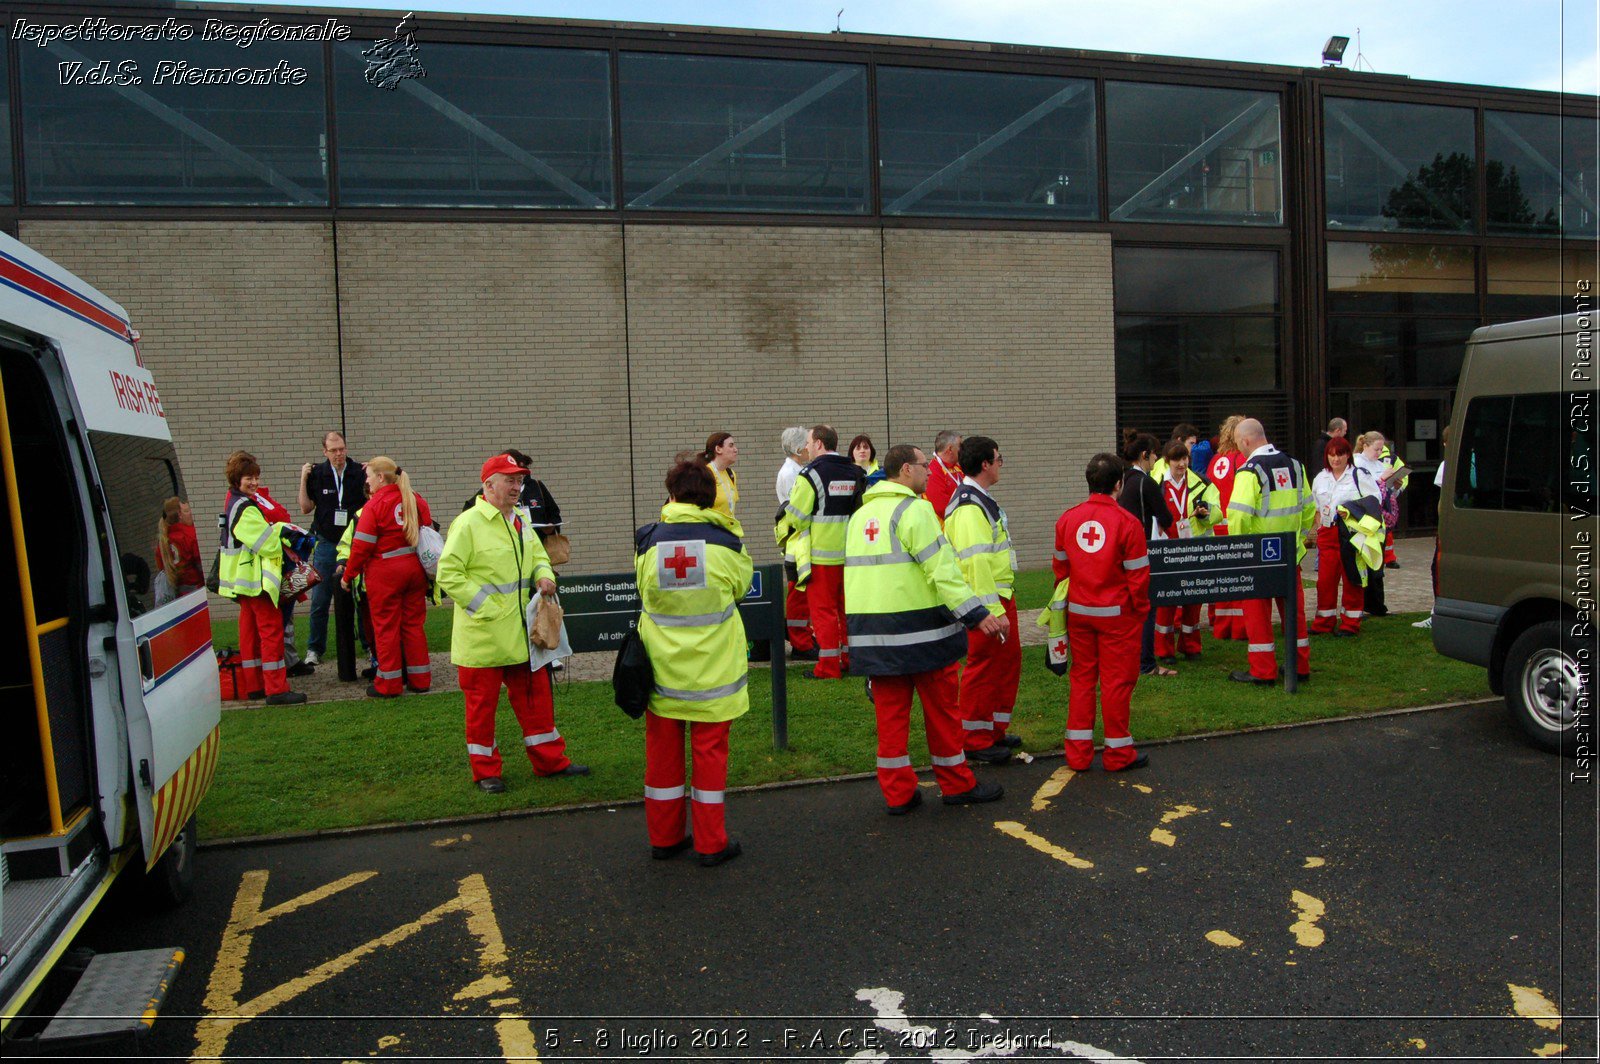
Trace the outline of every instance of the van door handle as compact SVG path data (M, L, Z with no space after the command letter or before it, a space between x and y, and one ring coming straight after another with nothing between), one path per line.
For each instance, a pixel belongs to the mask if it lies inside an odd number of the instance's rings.
M148 638L139 638L136 642L136 647L141 675L145 682L152 681L154 677L153 658L150 648L150 642Z

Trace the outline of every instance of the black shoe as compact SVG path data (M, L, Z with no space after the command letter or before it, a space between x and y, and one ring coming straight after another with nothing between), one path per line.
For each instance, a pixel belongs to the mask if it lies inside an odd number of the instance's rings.
M728 862L738 857L742 852L742 845L737 841L730 841L726 847L720 852L711 854L699 854L699 862L702 867L715 867Z
M1017 736L1007 734L996 737L995 745L1004 747L1010 749L1014 749L1022 746L1022 740Z
M1144 768L1148 766L1149 762L1149 758L1147 754L1143 753L1138 753L1134 761L1127 765L1116 769L1106 769L1103 762L1104 755L1102 753L1102 770L1110 772L1124 772Z
M488 777L477 781L476 785L480 791L487 793L494 793L496 794L505 792L506 788L502 778L495 775L495 777Z
M303 693L289 691L266 697L265 704L271 706L296 705L307 702L307 696Z
M1201 660L1203 656L1201 652L1186 652L1181 655L1184 661L1197 661Z
M1402 568L1400 561L1397 559L1386 563L1386 568L1394 569L1398 569Z
M264 689L247 693L243 698L250 701L264 699L266 696Z
M1240 683L1251 684L1259 686L1271 686L1276 682L1271 679L1258 678L1246 671L1236 670L1230 673L1229 679L1234 682Z
M692 846L693 838L689 835L685 835L681 840L669 846L651 846L651 855L653 860L668 860Z
M361 678L371 680L375 678L377 670L376 666L370 666L360 671Z
M541 775L539 778L579 777L590 775L590 766L570 762L566 767L558 771Z
M887 806L887 814L891 816L902 816L910 813L922 804L923 798L920 789L914 791L910 799L903 804Z
M1385 617L1389 615L1389 610L1385 607L1381 607L1376 609L1369 609L1365 611L1367 616Z
M991 782L980 782L967 791L952 795L944 795L942 800L945 805L960 805L986 803L998 800L1003 794L1003 789L999 784Z
M1297 679L1300 684L1304 684L1309 682L1311 677L1310 673L1297 673ZM1281 665L1278 670L1278 676L1280 679L1284 677L1284 670Z
M1347 638L1355 636L1357 633L1352 632L1342 629L1337 629L1331 633L1334 638Z
M814 662L818 660L818 655L815 648L804 650L795 650L791 648L788 654L789 661L799 661Z
M998 745L980 749L965 751L966 761L995 765L1007 763L1011 758L1011 752L1009 748Z
M311 675L315 673L315 666L304 661L301 661L286 669L286 675L292 677L299 677Z
M369 684L366 691L367 696L373 698L380 698L391 699L400 697L400 692L390 694L379 691L375 684Z

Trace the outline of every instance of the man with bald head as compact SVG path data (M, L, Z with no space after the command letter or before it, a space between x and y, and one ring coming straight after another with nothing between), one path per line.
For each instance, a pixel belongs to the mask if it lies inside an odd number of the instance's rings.
M1282 534L1282 550L1294 550L1296 562L1293 593L1298 601L1296 670L1301 683L1310 679L1310 656L1303 587L1299 567L1306 549L1306 534L1316 529L1316 506L1303 464L1270 445L1260 420L1248 417L1238 424L1234 435L1245 460L1236 473L1227 513L1228 530L1235 535ZM1230 680L1269 687L1279 678L1270 599L1257 599L1243 601L1249 664L1249 671L1233 671ZM1279 618L1286 617L1286 600L1278 600Z

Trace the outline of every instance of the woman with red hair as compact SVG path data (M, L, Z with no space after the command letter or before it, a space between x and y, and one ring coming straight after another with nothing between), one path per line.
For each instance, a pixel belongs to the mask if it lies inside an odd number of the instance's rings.
M1317 505L1318 521L1316 544L1318 552L1316 613L1310 626L1310 633L1352 637L1360 632L1365 590L1360 583L1352 581L1344 563L1339 533L1341 521L1339 508L1363 496L1378 498L1379 487L1367 473L1354 465L1352 444L1344 437L1334 437L1325 445L1325 467L1313 480L1312 491ZM1343 587L1341 620L1340 583Z

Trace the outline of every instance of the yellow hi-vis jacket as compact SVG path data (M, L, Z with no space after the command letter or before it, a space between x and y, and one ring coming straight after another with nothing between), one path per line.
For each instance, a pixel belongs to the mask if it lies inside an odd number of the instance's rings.
M348 562L353 544L353 537L361 512L360 508L351 515L336 547L336 564L342 564ZM350 582L352 591L359 591L364 585L364 573Z
M218 572L218 592L225 597L236 598L265 594L278 604L282 575L282 534L286 526L281 522L268 522L257 503L247 495L231 490L228 499Z
M1376 496L1364 495L1337 507L1337 513L1348 535L1354 552L1358 578L1362 587L1367 586L1369 572L1383 568L1384 548L1386 534L1381 503Z
M521 534L517 534L512 521L520 515L514 509L512 519L504 518L496 508L481 497L451 523L437 570L437 583L454 602L450 661L459 666L483 668L519 664L530 660L525 610L539 579L555 579L554 570L531 522L521 515Z
M1070 577L1058 582L1053 590L1050 600L1040 614L1036 621L1037 626L1047 631L1047 666L1058 675L1063 675L1069 662L1070 648L1067 638L1067 607L1070 582Z
M884 480L867 489L861 506L849 520L845 542L845 601L852 673L868 675L913 675L950 665L966 655L965 628L976 628L987 615L985 606L963 579L953 550L942 533L931 504L913 494L908 486Z
M640 634L652 666L655 684L648 708L660 716L693 721L716 722L732 720L749 710L746 632L737 606L750 587L754 564L734 530L738 524L719 511L682 503L667 503L659 521L635 531L635 574L641 598Z
M963 577L992 615L1004 617L1005 612L1002 600L1012 598L1016 564L1005 513L988 493L969 480L959 485L950 502L944 518L944 533L954 551Z
M1247 535L1280 532L1293 538L1297 546L1296 562L1302 561L1306 550L1304 532L1317 526L1316 503L1302 463L1268 445L1263 445L1237 469L1226 518L1231 535Z
M796 480L789 500L784 507L794 531L789 543L797 568L797 587L807 586L813 565L838 566L845 564L845 529L851 515L856 511L866 476L860 467L837 453L828 452L805 466Z

